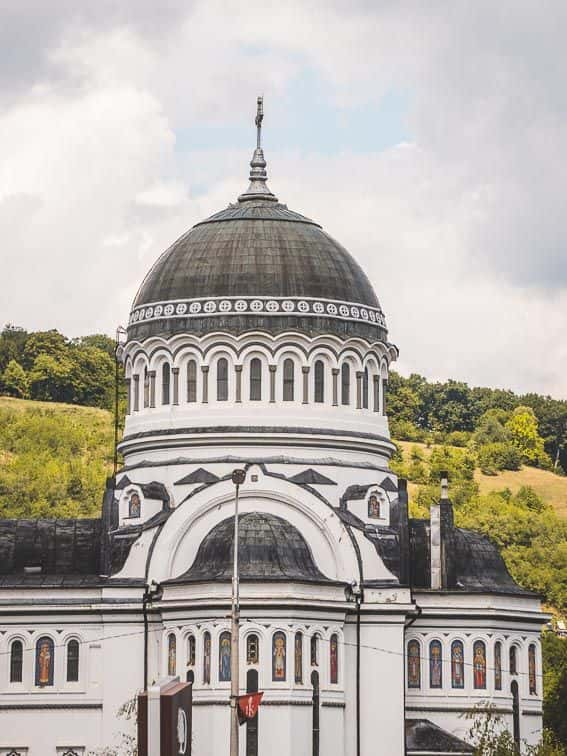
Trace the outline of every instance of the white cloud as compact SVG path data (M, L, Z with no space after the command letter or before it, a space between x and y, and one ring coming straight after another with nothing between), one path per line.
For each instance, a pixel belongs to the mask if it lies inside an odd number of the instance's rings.
M364 264L386 311L392 338L402 348L401 367L431 375L566 395L564 334L567 326L567 242L565 198L567 135L563 126L567 103L562 35L567 8L560 0L520 5L513 1L464 3L419 2L299 3L170 2L156 14L154 3L100 3L80 11L63 0L37 4L30 0L9 16L0 37L7 65L0 119L0 220L3 230L1 319L36 328L57 326L70 335L97 330L113 331L116 323L126 319L131 299L153 259L195 221L233 201L245 185L248 156L230 144L199 152L182 152L175 138L186 128L249 124L257 92L266 94L266 130L270 129L270 115L285 104L302 110L295 118L317 118L316 108L302 99L294 86L308 74L337 110L379 101L389 91L401 92L412 103L407 122L412 141L382 153L320 155L272 148L268 154L272 188L288 205L317 219ZM28 30L29 46L14 49L22 28Z

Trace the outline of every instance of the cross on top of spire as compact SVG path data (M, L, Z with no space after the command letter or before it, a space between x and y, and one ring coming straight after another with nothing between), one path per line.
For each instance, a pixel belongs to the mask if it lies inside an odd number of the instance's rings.
M249 179L250 179L250 184L246 192L239 197L239 202L254 200L264 200L277 202L277 199L269 189L267 185L267 180L266 163L261 145L261 134L262 122L264 117L263 106L263 96L257 97L257 111L255 119L255 123L257 130L257 145L250 164L251 168Z

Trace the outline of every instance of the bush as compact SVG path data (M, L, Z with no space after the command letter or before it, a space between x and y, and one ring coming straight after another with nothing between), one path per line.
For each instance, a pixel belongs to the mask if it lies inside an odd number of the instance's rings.
M481 470L484 474L490 475L502 470L518 470L521 468L522 458L521 454L517 448L510 443L502 442L497 442L482 445L478 452L478 463Z

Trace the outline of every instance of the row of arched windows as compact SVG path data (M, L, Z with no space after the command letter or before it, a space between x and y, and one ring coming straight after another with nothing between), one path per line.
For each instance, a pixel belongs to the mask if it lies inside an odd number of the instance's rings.
M45 636L39 638L35 645L35 685L39 687L49 687L54 685L55 653L55 645L52 638ZM9 677L10 683L22 683L24 678L24 646L22 640L16 639L10 644L10 658ZM80 647L79 643L76 639L72 639L67 642L65 650L66 656L66 665L65 678L67 682L79 682L79 669Z
M473 689L482 690L487 689L487 666L486 643L477 639L473 644L472 662L467 662L463 642L455 639L450 645L450 684L452 689L464 689L467 672L466 667L472 668ZM427 686L432 689L440 689L444 687L444 663L448 662L443 656L443 646L439 640L432 640L429 645ZM408 687L414 689L422 689L421 645L417 639L411 639L407 646L407 669ZM503 669L502 650L502 643L498 640L494 645L494 663L492 670L495 690L502 690ZM529 694L537 695L536 652L535 644L530 644L528 650L528 666ZM508 670L510 676L518 676L518 647L512 644L509 649Z
M299 368L291 357L284 359L279 377L277 366L270 366L268 379L264 374L262 362L258 357L250 360L247 377L248 387L242 386L242 366L238 366L231 375L227 358L221 356L215 363L211 383L212 399L221 402L228 401L233 387L236 401L276 401L276 394L285 402L301 401L308 404L310 399L316 403L329 403L346 406L352 405L359 409L372 409L376 412L384 411L384 395L387 382L385 378L371 372L368 367L361 371L355 371L348 362L344 362L340 369L333 369L330 376L328 367L322 359L314 361L311 379L309 375L310 367ZM187 362L185 370L185 391L182 387L179 368L171 368L168 362L161 365L161 405L179 404L184 394L186 403L196 403L198 399L198 368L196 360L192 359ZM156 374L145 367L141 375L135 374L128 381L128 412L141 410L141 404L144 408L156 406ZM202 367L201 389L201 401L206 404L209 400L209 367ZM141 403L140 384L143 392Z
M304 684L304 636L301 631L295 632L293 646L293 666L291 670L286 633L277 631L272 634L271 651L271 678L273 682L285 682L292 673L295 684ZM217 677L219 682L229 682L231 678L231 632L223 631L218 638ZM205 685L211 684L212 666L212 642L210 632L204 631L202 638L201 682ZM329 680L331 684L339 684L339 639L336 633L331 635L329 642ZM260 665L260 637L255 633L251 633L246 636L246 650L245 657L247 665L254 667ZM198 665L195 635L189 635L186 640L187 645L186 654L187 677L194 680ZM178 675L177 652L177 637L173 632L167 636L167 674L173 676ZM321 636L316 633L309 637L309 663L312 668L320 667Z

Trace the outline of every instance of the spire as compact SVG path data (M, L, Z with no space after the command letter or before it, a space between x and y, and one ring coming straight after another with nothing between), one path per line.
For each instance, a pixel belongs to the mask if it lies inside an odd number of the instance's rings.
M257 97L257 111L255 122L257 129L257 145L250 163L251 169L249 178L250 184L246 192L239 197L239 202L254 200L264 200L277 202L277 198L272 194L267 185L267 180L266 163L261 145L261 137L262 123L264 115L263 110L263 96Z

